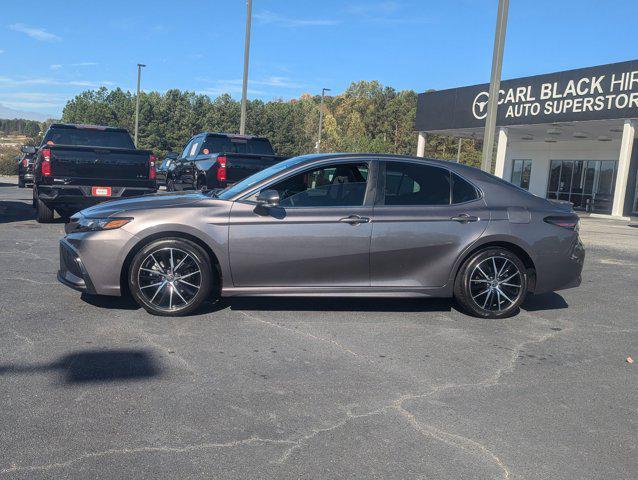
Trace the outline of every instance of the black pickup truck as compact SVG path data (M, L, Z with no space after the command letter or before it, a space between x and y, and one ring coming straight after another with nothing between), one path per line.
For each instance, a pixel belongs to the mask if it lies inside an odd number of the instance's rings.
M182 152L166 172L166 186L167 190L215 189L224 188L287 158L274 155L273 149L268 138L252 136L204 132L192 137Z
M156 192L157 188L155 176L155 159L150 151L136 149L130 136L125 129L88 125L52 124L45 134L40 145L29 152L35 153L34 170L33 204L37 211L37 222L51 222L56 210L62 217L67 217L80 210L97 203L115 198L135 196Z

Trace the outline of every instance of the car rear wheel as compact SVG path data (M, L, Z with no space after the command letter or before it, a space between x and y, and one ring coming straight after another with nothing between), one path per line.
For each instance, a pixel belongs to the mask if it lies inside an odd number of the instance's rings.
M471 255L463 264L456 278L454 289L455 298L463 310L472 315L483 318L505 318L517 313L526 296L528 281L528 276L525 266L519 257L509 250L502 248L487 248Z
M137 303L153 315L174 316L185 315L194 311L210 296L213 278L209 256L200 246L188 240L177 238L169 238L155 241L141 249L135 256L129 269L128 282L130 291Z

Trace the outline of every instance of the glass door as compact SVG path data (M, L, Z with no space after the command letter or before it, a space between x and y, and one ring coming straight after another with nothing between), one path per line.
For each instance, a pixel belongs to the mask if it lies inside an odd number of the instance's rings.
M584 160L551 160L547 192L547 198L572 202L574 209L607 214L611 213L615 183L616 167L616 161Z

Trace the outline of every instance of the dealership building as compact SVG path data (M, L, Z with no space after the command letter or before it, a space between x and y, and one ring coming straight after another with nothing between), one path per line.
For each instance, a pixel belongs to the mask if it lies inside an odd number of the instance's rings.
M501 82L497 120L497 145L494 174L539 196L571 202L577 211L619 218L638 216L638 147L635 143L638 114L638 60L509 80ZM419 95L415 125L419 132L418 155L424 156L426 135L435 134L464 138L483 139L489 84L484 84L423 93Z

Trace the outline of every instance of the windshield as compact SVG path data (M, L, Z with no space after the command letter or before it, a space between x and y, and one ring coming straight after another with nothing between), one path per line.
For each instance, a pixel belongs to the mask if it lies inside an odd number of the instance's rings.
M226 188L215 195L218 198L225 200L230 199L245 190L247 190L252 186L272 176L281 171L292 167L306 159L308 157L302 156L298 157L294 157L275 164L248 177L232 186Z
M71 145L100 147L134 149L134 145L128 133L123 131L103 130L76 128L51 128L43 139L43 145Z

